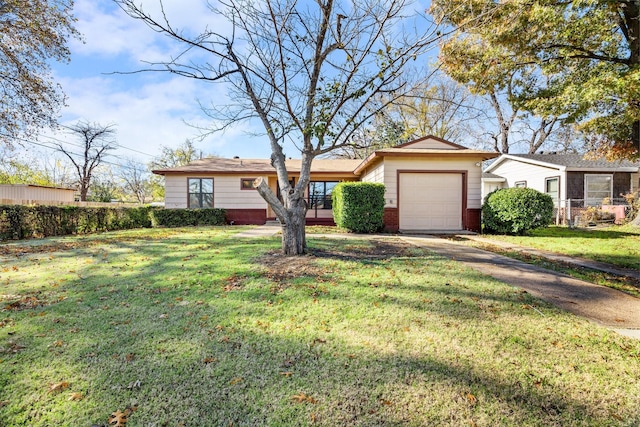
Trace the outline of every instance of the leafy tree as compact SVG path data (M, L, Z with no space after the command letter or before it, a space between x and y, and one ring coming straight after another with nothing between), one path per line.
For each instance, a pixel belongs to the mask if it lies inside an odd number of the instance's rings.
M70 134L75 138L80 140L80 145L77 145L82 152L78 153L65 147L61 144L57 144L58 150L66 156L71 162L75 169L78 180L78 185L81 201L86 201L94 170L102 163L108 152L116 148L115 137L115 130L114 125L101 125L97 123L79 122L67 128Z
M73 0L0 0L0 142L11 145L12 140L20 136L30 136L43 127L55 127L57 110L64 104L65 97L59 86L51 80L50 69L51 60L68 62L70 55L67 45L69 39L80 37L74 27L74 19L72 15Z
M93 171L86 199L87 201L96 202L108 203L114 200L121 201L124 196L122 187L112 167L105 165L100 165Z
M305 252L305 216L308 208L305 195L313 159L350 143L355 133L385 107L409 88L404 70L434 42L434 38L413 26L405 0L368 0L353 2L334 0L267 0L260 2L245 0L221 2L221 9L212 8L213 14L227 18L229 30L209 28L195 36L172 27L166 12L154 17L134 0L115 0L127 14L146 23L149 27L181 43L183 51L162 63L155 64L149 69L168 71L182 76L212 82L224 82L233 105L213 106L208 112L223 124L218 130L247 119L256 118L262 123L272 151L271 160L276 171L282 203L264 180L256 180L256 188L273 210L282 224L282 244L285 255L295 255ZM300 177L291 188L282 144L287 140L294 141L301 154ZM390 97L383 102L380 95L384 93Z
M507 90L508 101L517 108L540 117L547 122L558 120L578 124L578 128L590 138L592 146L614 157L637 155L640 144L640 23L640 7L636 1L619 1L589 0L585 1L523 0L500 2L489 0L434 0L431 9L437 20L453 26L456 30L442 46L442 58L448 71L457 80L468 84L481 94Z
M192 140L187 139L182 144L175 148L164 146L161 147L161 153L159 157L150 162L149 167L152 169L165 169L185 165L201 157ZM205 156L209 157L210 155Z
M10 159L6 159L2 162L0 162L0 184L27 184L47 186L55 186L55 185L44 172L33 168L30 162L25 162L14 158Z

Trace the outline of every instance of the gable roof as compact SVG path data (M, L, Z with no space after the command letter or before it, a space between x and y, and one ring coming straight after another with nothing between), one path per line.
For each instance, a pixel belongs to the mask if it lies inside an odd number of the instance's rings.
M571 171L633 172L637 172L640 168L640 163L635 163L628 160L609 161L605 159L585 159L585 156L581 154L564 154L551 153L547 154L503 154L493 163L486 168L485 172L490 172L503 162L509 160L562 170Z
M364 170L368 167L381 161L386 157L422 157L426 158L431 157L470 157L478 159L480 161L491 159L499 156L499 153L466 148L466 147L432 136L428 136L394 147L377 150L371 154L356 168L355 173L359 175Z
M426 136L394 147L377 150L365 159L327 159L319 158L312 160L311 173L318 174L357 177L367 167L387 157L471 157L480 160L485 160L497 157L499 153L470 149L434 136ZM212 157L194 161L186 165L177 167L152 170L153 173L161 175L188 174L243 174L248 176L260 174L275 174L275 169L271 164L270 159L249 159ZM286 163L287 171L294 174L300 172L301 159L287 159Z

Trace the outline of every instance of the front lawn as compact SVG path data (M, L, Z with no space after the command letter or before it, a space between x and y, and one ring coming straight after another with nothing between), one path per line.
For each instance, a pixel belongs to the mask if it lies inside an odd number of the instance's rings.
M383 240L309 238L312 255L286 259L278 255L279 238L234 239L235 227L141 230L0 245L0 281L3 312L0 317L0 426L101 426L127 420L127 426L438 426L623 426L640 424L640 343L560 311L522 291L500 283L459 264L390 237Z
M614 226L598 229L557 227L553 226L532 231L530 235L524 236L482 235L486 238L508 242L532 248L538 249L605 262L623 267L636 269L640 270L640 228L631 226Z

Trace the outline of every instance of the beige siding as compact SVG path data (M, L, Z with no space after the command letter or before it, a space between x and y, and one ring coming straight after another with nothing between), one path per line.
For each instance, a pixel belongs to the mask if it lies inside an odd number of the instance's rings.
M0 199L26 200L39 201L65 202L69 203L74 201L74 190L68 189L45 187L26 185L0 185Z
M221 176L219 177L214 177L214 206L219 208L252 209L265 209L267 204L256 190L241 190L241 178L256 178L256 176Z
M635 192L640 191L640 173L632 173L631 176L631 192Z
M566 199L566 173L556 168L547 167L520 162L507 159L494 169L490 170L493 174L504 177L507 181L503 184L505 188L515 187L516 182L522 181L526 181L526 186L545 193L545 178L560 176L560 199Z
M191 175L178 176L170 175L165 177L165 208L187 208L187 184L188 178L214 178L214 208L243 209L265 209L266 203L256 190L241 190L241 178L256 178L252 176L227 175L221 176Z
M386 207L397 207L397 171L402 170L449 171L467 171L467 208L472 209L481 208L481 167L475 165L482 160L470 158L466 159L453 159L449 157L411 158L413 157L399 158L392 158L386 157L385 162L384 175Z
M457 148L451 145L435 139L428 138L428 139L411 144L407 146L407 148L414 149L451 149L453 150Z
M365 172L362 176L361 181L366 182L380 183L384 183L384 164L380 163L372 169Z
M187 176L179 176L169 175L165 177L165 208L187 208Z

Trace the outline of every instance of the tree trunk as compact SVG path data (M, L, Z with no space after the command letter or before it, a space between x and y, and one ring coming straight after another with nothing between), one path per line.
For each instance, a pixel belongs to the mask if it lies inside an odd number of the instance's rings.
M287 209L288 217L284 223L282 223L282 248L285 256L300 255L305 254L306 244L306 239L305 230L307 206L305 199L298 199L295 203L295 205Z
M280 221L282 226L282 247L284 255L289 256L301 255L305 253L306 247L305 226L308 207L306 200L302 197L298 197L294 194L282 194L282 197L287 199L284 206L269 187L266 179L260 176L254 180L254 187L265 200L269 204Z

